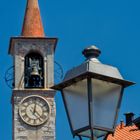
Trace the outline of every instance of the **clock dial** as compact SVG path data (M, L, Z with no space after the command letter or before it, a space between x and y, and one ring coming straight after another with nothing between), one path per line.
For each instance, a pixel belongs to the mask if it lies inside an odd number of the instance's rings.
M40 96L34 95L30 96L29 96L23 99L20 104L19 109L19 114L23 121L28 124L31 125L35 126L40 125L46 122L49 117L50 112L50 108L49 104L46 99Z

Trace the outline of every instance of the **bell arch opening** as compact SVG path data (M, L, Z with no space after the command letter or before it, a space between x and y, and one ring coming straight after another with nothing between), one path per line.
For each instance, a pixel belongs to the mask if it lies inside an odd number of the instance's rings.
M25 65L24 69L25 67L24 74L24 87L27 88L43 88L44 86L44 62L43 57L38 53L36 52L32 52L30 53L25 56Z

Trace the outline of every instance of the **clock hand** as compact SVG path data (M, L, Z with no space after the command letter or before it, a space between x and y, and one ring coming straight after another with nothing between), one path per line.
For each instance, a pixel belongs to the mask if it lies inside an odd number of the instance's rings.
M40 113L36 111L36 114L40 117L41 117Z
M33 111L34 114L36 110L36 103L35 103Z
M35 108L36 104L35 103L34 107L31 107L30 111L34 114L36 109L35 110L36 106Z
M30 110L32 113L34 112L32 107Z
M36 98L35 101L34 110L34 114L36 111Z
M38 112L35 112L34 115L38 118L42 117L41 116Z

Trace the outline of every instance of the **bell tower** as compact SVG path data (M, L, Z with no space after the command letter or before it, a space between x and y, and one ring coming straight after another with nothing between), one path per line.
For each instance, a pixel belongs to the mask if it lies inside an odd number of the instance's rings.
M12 117L13 125L13 140L55 140L55 121L56 111L54 98L55 94L55 91L49 88L54 84L54 54L57 42L57 38L51 38L45 37L44 31L41 19L39 7L38 0L27 0L27 5L26 7L24 20L22 29L21 36L17 37L11 37L9 50L9 54L13 55L14 71L14 87L12 91L12 111L13 119Z

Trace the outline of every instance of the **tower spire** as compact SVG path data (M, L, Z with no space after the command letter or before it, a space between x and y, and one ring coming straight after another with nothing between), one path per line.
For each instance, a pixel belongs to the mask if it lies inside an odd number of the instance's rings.
M38 4L38 0L27 0L27 4L25 14L23 25L22 30L21 36L26 37L42 37L46 36L44 34L44 30L40 14L39 6Z

